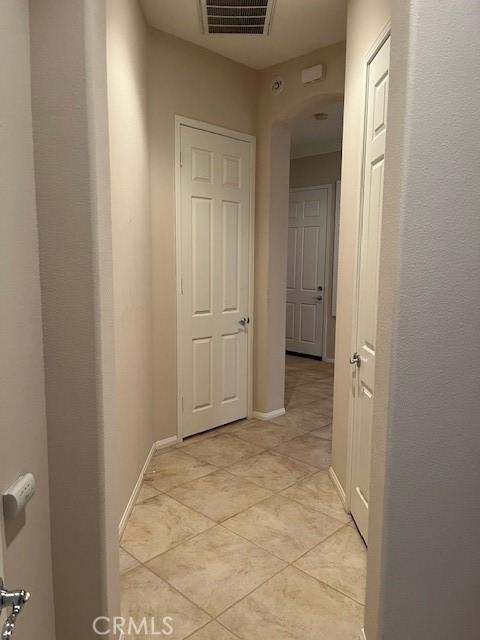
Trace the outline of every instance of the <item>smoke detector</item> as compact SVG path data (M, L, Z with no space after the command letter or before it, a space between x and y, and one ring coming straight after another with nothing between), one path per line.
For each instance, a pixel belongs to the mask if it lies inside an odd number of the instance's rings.
M209 34L220 34L269 35L274 5L276 0L199 0L204 33Z
M271 85L271 91L273 95L278 95L282 93L285 85L284 80L282 77L278 76L273 79Z

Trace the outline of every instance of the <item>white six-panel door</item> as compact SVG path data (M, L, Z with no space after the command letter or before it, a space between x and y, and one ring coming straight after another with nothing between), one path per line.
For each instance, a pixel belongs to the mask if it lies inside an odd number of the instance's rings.
M376 338L380 241L383 201L384 166L389 78L390 38L388 38L368 66L367 87L367 108L366 119L362 227L361 225L357 311L356 350L360 359L360 367L356 369L355 397L354 401L351 500L351 511L357 525L364 538L368 539L368 511L371 462L371 442L375 381Z
M331 186L326 186L302 189L291 189L290 194L288 233L287 289L286 318L286 347L288 351L322 357L323 348L324 308L326 256L326 239L328 215L331 207Z
M250 143L186 126L181 126L181 159L180 184L181 220L181 353L183 409L182 422L182 436L188 436L245 417L247 413L247 389L249 289L250 162Z

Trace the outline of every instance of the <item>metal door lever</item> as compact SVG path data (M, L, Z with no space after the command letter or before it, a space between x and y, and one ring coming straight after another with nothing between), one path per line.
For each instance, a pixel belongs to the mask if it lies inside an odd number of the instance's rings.
M359 354L355 352L350 360L350 364L352 365L356 365L359 369L361 366L361 358Z
M246 326L246 325L250 324L250 318L248 317L242 317L239 322L242 326Z
M3 580L0 577L0 610L10 607L12 610L4 623L1 635L1 640L9 640L12 638L15 627L17 617L21 612L25 604L30 599L30 593L25 590L9 591L4 588Z

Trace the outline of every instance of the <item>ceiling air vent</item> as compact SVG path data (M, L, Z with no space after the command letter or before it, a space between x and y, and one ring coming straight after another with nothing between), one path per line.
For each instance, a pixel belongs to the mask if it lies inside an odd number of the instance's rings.
M210 34L241 34L268 35L270 27L275 0L200 0L204 32Z

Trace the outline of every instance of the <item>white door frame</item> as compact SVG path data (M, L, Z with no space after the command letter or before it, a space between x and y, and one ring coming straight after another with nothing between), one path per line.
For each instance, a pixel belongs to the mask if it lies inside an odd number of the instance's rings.
M322 185L290 188L289 192L296 192L323 189L327 188L328 197L326 229L325 234L325 265L324 270L325 274L325 278L323 294L323 324L322 347L322 360L325 361L327 344L326 335L327 337L327 324L328 320L327 309L327 295L330 295L330 278L332 274L330 269L331 265L332 252L329 240L331 235L332 226L332 207L333 203L332 192L332 184L324 184Z
M247 417L252 417L253 409L253 350L254 324L254 257L255 225L255 180L256 138L251 135L224 128L175 114L175 182L176 204L176 313L177 351L176 357L177 373L177 435L178 441L183 441L183 413L182 400L183 396L182 307L181 279L182 257L181 234L181 168L180 163L181 141L181 127L184 126L246 142L250 145L250 197L249 220L249 298L247 315L250 319L247 347Z
M351 332L351 344L350 353L353 354L356 349L358 313L358 302L360 275L360 259L363 219L364 183L365 169L366 123L367 113L368 67L391 34L391 24L389 20L367 53L364 57L363 68L363 75L364 95L359 126L362 132L362 155L360 179L361 188L357 198L359 212L357 240L355 251L355 260L356 268L353 306L354 310ZM350 513L351 505L353 470L353 459L354 431L355 425L354 420L355 398L350 390L348 401L349 405L347 435L347 454L345 500L345 508Z

